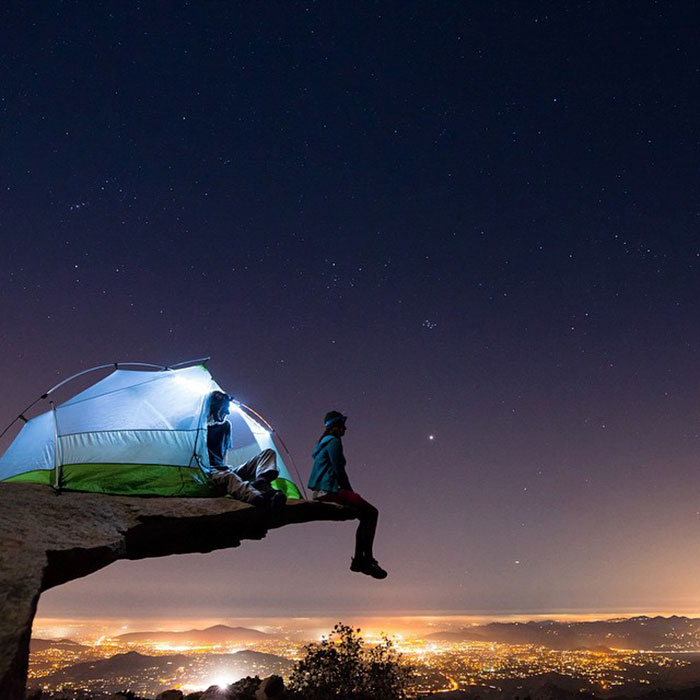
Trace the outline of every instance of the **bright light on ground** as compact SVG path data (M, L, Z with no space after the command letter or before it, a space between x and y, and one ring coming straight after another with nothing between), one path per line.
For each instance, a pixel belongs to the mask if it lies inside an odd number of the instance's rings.
M200 681L195 681L181 685L179 689L184 692L198 691L205 690L212 686L216 686L223 691L230 685L238 680L243 676L239 673L224 671L219 671L218 673Z

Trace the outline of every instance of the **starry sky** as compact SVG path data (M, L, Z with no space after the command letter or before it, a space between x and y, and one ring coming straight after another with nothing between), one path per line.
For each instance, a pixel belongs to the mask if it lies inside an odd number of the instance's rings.
M345 448L352 485L381 509L376 555L391 574L383 583L348 572L353 524L315 523L271 532L265 541L218 553L119 564L42 596L40 615L240 616L651 609L685 611L698 608L700 353L700 56L696 2L295 2L79 2L67 0L0 7L0 260L1 414L3 423L59 379L90 366L117 360L169 363L210 355L209 369L223 387L264 414L278 429L306 476L324 412L336 408L349 416Z

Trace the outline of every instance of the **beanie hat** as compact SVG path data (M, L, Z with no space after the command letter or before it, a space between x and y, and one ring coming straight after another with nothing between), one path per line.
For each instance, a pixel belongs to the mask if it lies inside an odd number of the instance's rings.
M324 418L324 423L325 427L329 427L334 424L341 421L345 422L348 417L337 411L329 411Z

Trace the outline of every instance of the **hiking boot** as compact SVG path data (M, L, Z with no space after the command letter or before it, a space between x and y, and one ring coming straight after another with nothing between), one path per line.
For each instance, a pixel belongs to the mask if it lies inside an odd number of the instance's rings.
M266 499L268 507L271 511L277 510L281 508L286 504L287 498L283 492L278 490L272 489L270 494L266 494Z
M376 579L384 579L388 576L388 572L382 568L378 563L376 559L370 559L367 563L364 571L362 572Z
M256 492L252 493L248 493L246 502L247 502L254 506L259 507L265 506L267 502L266 497L261 493L256 490L250 490Z
M286 503L286 497L284 493L273 488L269 479L260 478L252 482L247 482L248 490L249 494L254 494L253 499L249 501L254 505L272 510L277 510Z
M270 479L263 478L261 477L251 482L251 484L254 488L263 493L267 493L273 490Z
M257 507L262 506L266 503L266 495L250 485L250 483L244 483L240 493L235 494L233 497Z
M351 561L350 571L359 572L377 579L385 579L388 574L385 570L380 567L376 559L370 558L362 558L354 557Z
M363 572L364 564L364 558L358 557L353 557L351 560L350 570L353 572Z

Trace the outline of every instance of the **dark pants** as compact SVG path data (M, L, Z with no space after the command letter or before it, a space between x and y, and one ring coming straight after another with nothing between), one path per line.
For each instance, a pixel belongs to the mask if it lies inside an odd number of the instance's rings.
M355 558L373 558L373 545L379 514L377 508L365 500L356 492L345 489L332 493L328 493L318 498L319 501L331 502L354 508L358 512L359 524L356 531L356 537Z

